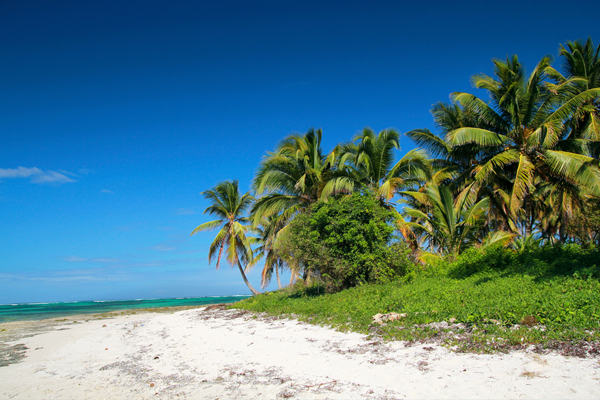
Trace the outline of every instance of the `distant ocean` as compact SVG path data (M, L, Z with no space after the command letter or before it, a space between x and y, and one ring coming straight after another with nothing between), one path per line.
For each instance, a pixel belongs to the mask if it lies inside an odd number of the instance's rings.
M251 296L240 295L238 296L205 297L189 298L155 299L120 300L112 301L89 301L69 302L47 303L30 303L10 304L0 305L0 323L14 321L37 320L83 314L92 314L131 309L163 307L193 306L223 303L232 303Z

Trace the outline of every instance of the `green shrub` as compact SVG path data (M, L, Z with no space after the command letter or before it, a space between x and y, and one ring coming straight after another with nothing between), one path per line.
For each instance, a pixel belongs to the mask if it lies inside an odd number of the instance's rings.
M476 248L468 249L452 262L442 260L440 269L448 271L448 276L457 279L464 278L481 272L492 271L501 271L505 274L523 274L542 279L548 279L560 276L572 276L582 278L600 278L600 250L593 247L584 248L576 244L528 246L518 251L497 246L486 248Z
M483 271L505 270L515 262L516 253L513 251L502 246L493 246L481 249L477 248L469 248L456 258L455 262L442 261L443 269L448 271L449 277L458 279L464 278Z
M343 196L314 204L306 212L299 215L292 221L280 241L279 250L294 262L302 266L306 275L311 274L322 279L328 292L333 292L369 282L389 282L408 273L413 267L408 257L409 253L408 247L393 236L394 228L391 223L394 219L394 213L384 207L370 191L364 190L349 196Z

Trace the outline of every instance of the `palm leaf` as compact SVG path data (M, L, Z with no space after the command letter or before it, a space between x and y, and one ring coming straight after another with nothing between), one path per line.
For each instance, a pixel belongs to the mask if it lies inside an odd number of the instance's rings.
M210 230L217 228L220 225L225 221L223 220L214 220L200 225L194 229L190 235L191 236L201 231Z
M508 139L494 132L485 129L465 127L457 129L448 133L445 139L454 146L461 146L466 144L473 143L479 146L503 146L508 140Z
M525 155L521 154L519 157L519 163L513 185L513 188L510 201L510 208L512 213L515 214L517 209L521 206L526 194L529 193L532 186L532 182L534 166Z
M426 129L415 129L404 134L419 146L424 147L432 157L446 157L450 151L450 146L441 138Z

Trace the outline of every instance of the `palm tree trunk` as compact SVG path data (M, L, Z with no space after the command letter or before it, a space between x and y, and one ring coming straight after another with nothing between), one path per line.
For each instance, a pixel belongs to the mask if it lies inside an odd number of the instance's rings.
M559 227L559 239L561 244L564 244L566 241L566 229L564 221L564 216L563 219L560 224Z
M249 281L248 281L240 262L239 263L239 259L237 264L243 279L246 284L252 293L253 295L257 295L262 294L262 293L253 288Z
M277 279L278 287L280 290L282 287L280 279L278 263L276 263L275 266L276 275Z

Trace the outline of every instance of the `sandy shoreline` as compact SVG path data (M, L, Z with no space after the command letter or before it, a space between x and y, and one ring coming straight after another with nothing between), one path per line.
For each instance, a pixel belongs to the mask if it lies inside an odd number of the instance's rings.
M368 398L377 399L413 398L425 399L446 398L510 398L579 399L600 397L600 364L598 360L521 352L499 355L456 354L436 345L419 345L406 348L402 342L380 343L355 333L343 333L293 320L263 317L235 310L195 308L171 313L138 313L81 322L82 316L53 320L0 324L0 342L3 359L9 354L16 356L0 369L0 399L76 399L221 398L305 398L326 399Z

